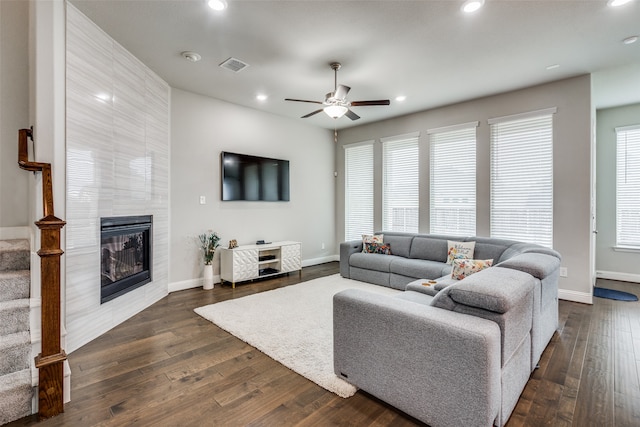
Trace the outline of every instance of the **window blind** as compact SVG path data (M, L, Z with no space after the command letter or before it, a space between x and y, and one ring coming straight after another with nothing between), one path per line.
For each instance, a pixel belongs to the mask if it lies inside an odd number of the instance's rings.
M498 120L490 121L491 129L491 144L490 225L492 237L511 239L540 244L547 247L553 246L553 113L532 116L522 115L512 120Z
M476 122L456 129L440 131L435 130L429 132L430 150L430 234L451 234L463 236L476 236Z
M373 234L373 221L374 203L373 199L374 177L373 141L368 143L348 145L344 147L345 151L345 241L361 239L361 234Z
M640 247L640 125L616 129L617 154L616 175L616 246L625 246Z
M384 231L418 232L419 214L419 161L418 154L419 150L417 133L403 136L383 139L383 188L382 195L383 213L382 218Z

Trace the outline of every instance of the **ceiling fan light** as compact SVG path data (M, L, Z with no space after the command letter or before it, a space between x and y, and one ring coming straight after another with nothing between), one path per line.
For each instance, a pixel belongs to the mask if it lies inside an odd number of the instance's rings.
M328 116L332 118L337 119L343 116L348 110L348 108L344 106L338 105L331 105L324 108L324 111Z

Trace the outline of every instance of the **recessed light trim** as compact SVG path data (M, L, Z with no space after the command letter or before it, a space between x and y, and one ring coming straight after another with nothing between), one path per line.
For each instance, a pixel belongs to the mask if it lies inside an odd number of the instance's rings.
M634 0L608 0L607 5L611 7L618 7L627 4Z
M226 9L228 5L226 1L224 0L208 0L208 2L207 3L209 7L215 11L222 11Z
M197 62L201 60L201 55L195 52L189 51L185 51L181 53L181 56L191 62Z
M478 10L484 5L485 1L486 0L468 0L461 6L461 10L466 13L472 13Z
M629 45L634 43L638 41L639 37L640 36L631 36L622 40L622 43L626 45Z

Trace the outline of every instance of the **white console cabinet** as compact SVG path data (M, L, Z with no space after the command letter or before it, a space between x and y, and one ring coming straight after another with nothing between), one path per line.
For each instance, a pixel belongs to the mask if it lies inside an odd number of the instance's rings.
M301 242L283 241L258 245L246 245L237 247L233 249L219 248L221 252L220 258L221 262L220 274L221 280L231 282L233 288L237 282L272 276L279 274L297 271L301 272Z

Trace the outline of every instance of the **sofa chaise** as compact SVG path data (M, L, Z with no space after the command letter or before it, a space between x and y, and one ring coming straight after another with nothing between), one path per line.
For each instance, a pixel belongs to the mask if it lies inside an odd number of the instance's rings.
M385 244L392 254L362 253L362 241L343 242L340 248L340 271L342 276L406 291L390 297L357 290L342 291L334 296L334 367L336 375L432 426L503 426L511 414L525 385L557 327L558 321L557 285L561 257L556 251L537 245L500 239L383 232ZM451 266L446 263L451 241L475 243L473 259L493 259L493 266L459 280L451 280Z

